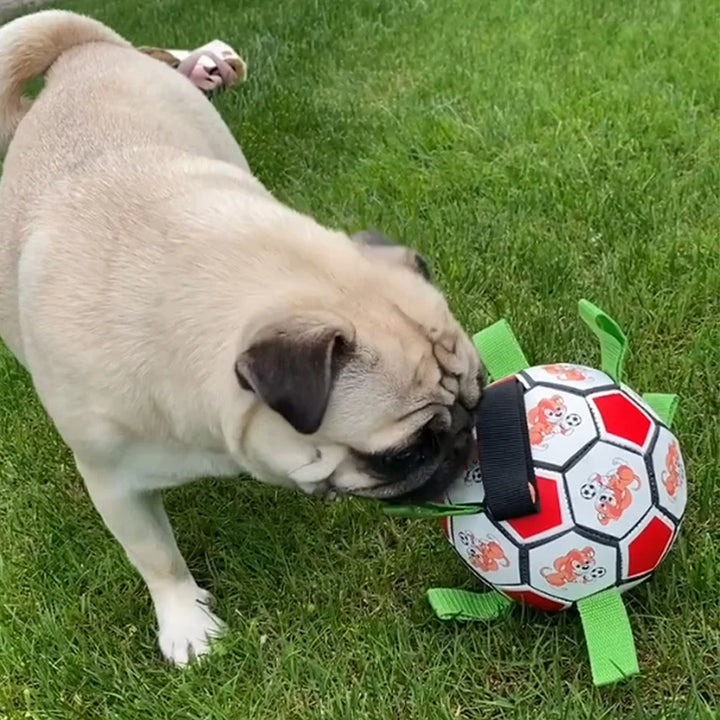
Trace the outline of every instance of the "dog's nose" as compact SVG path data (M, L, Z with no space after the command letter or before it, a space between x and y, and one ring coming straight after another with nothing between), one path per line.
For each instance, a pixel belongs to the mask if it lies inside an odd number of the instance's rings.
M473 439L472 435L471 426L460 430L456 436L455 436L452 448L452 454L455 459L465 461L470 456L472 448L472 443Z
M474 415L474 412L465 408L461 403L457 402L451 407L451 422L450 431L453 435L457 435L466 430L470 431L472 427Z
M477 380L479 387L481 391L487 385L488 381L488 374L487 370L483 364L481 363L478 370L477 376Z

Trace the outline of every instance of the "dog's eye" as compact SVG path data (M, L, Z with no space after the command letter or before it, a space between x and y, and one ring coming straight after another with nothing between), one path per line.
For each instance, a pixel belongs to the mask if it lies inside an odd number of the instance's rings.
M369 454L363 453L356 453L372 473L387 478L392 476L403 477L425 465L436 457L441 451L440 441L436 433L427 426L422 429L411 439L410 443L399 448L390 448L384 451Z
M433 451L433 446L421 436L409 445L398 449L393 449L367 456L367 461L375 471L383 475L399 474L403 475L410 471L421 466L429 460Z
M428 452L426 447L420 444L414 444L395 452L380 455L379 459L382 464L389 468L400 468L404 469L422 464L428 458Z

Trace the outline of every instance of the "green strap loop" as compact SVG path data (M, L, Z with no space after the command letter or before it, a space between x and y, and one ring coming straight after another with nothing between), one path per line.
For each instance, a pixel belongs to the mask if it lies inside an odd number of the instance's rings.
M579 313L581 318L598 338L601 346L601 368L615 380L620 383L622 373L622 366L628 347L627 338L617 323L600 309L589 301L584 299L579 301Z
M437 518L462 515L473 515L484 512L484 506L480 503L456 505L449 503L437 503L428 502L415 505L385 505L382 511L386 514L395 516L420 519L429 518Z
M652 393L646 393L642 397L659 417L663 423L669 427L671 426L678 407L678 396L674 394Z
M624 603L619 592L615 587L581 600L577 604L583 627L589 655L593 680L596 686L613 683L638 673L639 669L632 632Z
M480 593L456 589L434 588L427 591L428 601L440 620L483 621L493 620L506 615L513 603L501 593L495 591Z
M501 320L479 332L473 336L473 342L491 379L496 380L515 374L530 366L512 330L506 320Z

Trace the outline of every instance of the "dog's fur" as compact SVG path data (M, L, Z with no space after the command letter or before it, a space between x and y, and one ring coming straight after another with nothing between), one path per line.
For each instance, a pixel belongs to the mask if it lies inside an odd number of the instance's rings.
M245 470L261 480L314 492L334 491L388 499L437 495L457 474L469 456L471 417L479 398L478 362L470 341L453 318L441 294L425 279L425 267L411 250L377 243L371 234L352 239L280 204L250 172L242 152L210 103L185 77L145 54L96 21L67 12L43 11L12 21L0 30L0 137L9 144L0 189L0 335L30 372L42 403L71 449L96 507L149 586L158 618L161 651L178 665L206 651L222 624L208 609L209 594L197 586L177 548L158 491L200 476L234 476ZM46 85L33 105L21 96L28 79L46 72Z

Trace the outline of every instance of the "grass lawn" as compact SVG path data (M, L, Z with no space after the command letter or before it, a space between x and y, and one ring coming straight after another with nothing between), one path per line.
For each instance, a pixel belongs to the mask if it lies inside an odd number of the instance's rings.
M691 498L682 536L655 579L627 596L643 674L618 687L593 689L577 614L550 616L519 609L495 625L442 623L434 619L423 595L430 585L477 587L432 522L389 519L374 505L352 500L335 505L237 480L199 483L168 493L168 504L181 547L199 581L214 592L231 631L213 658L183 672L163 666L155 645L154 621L147 592L92 508L67 452L37 403L29 379L4 349L0 359L0 718L301 719L654 718L715 718L720 710L720 502L715 489L720 462L720 129L720 16L713 0L432 0L213 0L204 4L181 0L73 0L61 6L96 15L135 42L189 48L218 36L236 46L249 61L250 81L217 101L258 175L280 198L331 225L353 229L372 225L425 251L456 313L471 331L505 315L512 323L531 359L597 361L595 343L576 318L576 299L587 296L610 312L629 332L633 351L627 377L639 391L677 391L684 397L677 424L691 475Z

